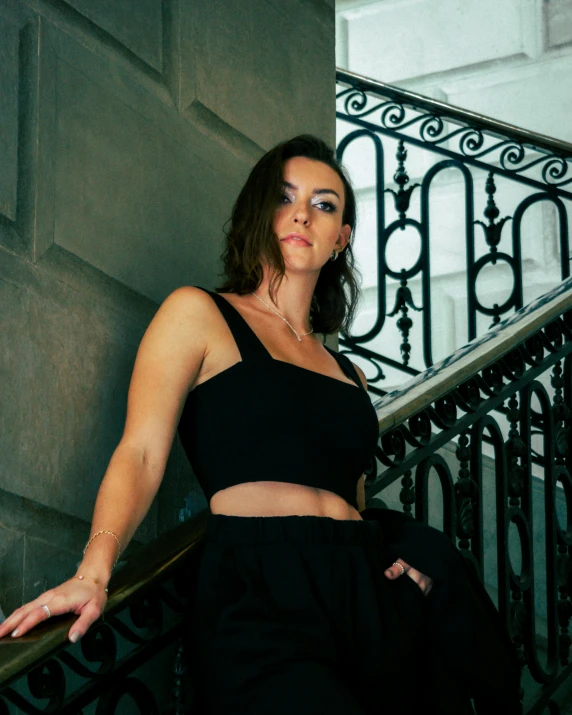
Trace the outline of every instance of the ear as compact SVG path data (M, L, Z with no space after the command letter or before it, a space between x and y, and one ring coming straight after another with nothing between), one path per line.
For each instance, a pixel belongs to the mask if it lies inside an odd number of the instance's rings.
M340 250L343 250L349 242L349 238L351 234L351 226L348 224L346 224L341 227L339 235L335 245L340 246Z

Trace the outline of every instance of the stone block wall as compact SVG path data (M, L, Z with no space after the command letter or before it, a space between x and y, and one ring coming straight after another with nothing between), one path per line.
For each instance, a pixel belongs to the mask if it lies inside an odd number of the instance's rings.
M88 534L95 495L110 457L122 434L128 384L138 344L159 303L176 287L191 283L213 288L219 279L223 229L235 196L255 160L276 142L300 132L312 132L334 142L334 0L211 0L152 0L100 2L81 0L0 0L0 513L0 607L6 612L72 573ZM142 543L175 524L187 494L198 509L205 503L178 442L174 444L159 495L135 538Z

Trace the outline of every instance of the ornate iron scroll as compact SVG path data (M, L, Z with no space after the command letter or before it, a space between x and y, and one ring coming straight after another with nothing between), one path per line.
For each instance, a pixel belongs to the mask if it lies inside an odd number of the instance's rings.
M435 269L445 258L436 252L433 199L443 181L456 175L464 227L447 238L464 257L464 268L457 270L456 280L465 282L466 335L456 334L457 348L524 305L522 224L532 206L553 207L554 242L561 280L570 275L568 217L572 196L572 147L525 132L453 107L338 70L337 75L337 117L341 139L336 153L342 162L359 142L371 152L375 174L371 178L376 216L375 235L368 236L369 253L376 249L378 265L375 291L375 315L371 316L371 327L362 334L342 334L339 341L344 351L358 356L366 372L372 394L384 395L385 365L392 369L394 384L433 365L435 329L431 304L437 281ZM390 241L400 246L400 231L416 231L421 242L417 260L403 252L401 266L388 266L387 254ZM487 272L507 287L502 299L492 299L476 285ZM401 334L400 359L385 346L396 343L396 329ZM395 165L386 147L397 144ZM482 218L475 213L475 206L483 204ZM386 173L393 181L386 187ZM414 196L418 196L418 206L411 203ZM388 301L396 303L388 312ZM414 300L415 291L421 298Z

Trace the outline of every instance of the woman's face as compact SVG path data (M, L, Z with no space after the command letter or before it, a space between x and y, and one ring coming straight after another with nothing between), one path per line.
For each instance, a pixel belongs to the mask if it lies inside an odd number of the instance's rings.
M342 181L336 172L324 163L304 157L293 157L284 164L284 189L280 206L276 211L273 227L279 240L287 269L292 270L312 271L319 270L329 259L333 250L340 251L346 246L352 228L348 225L342 225L342 218L344 207L344 189Z

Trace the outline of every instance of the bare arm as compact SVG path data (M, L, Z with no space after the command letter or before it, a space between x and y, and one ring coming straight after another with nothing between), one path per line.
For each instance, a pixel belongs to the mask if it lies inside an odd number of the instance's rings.
M103 529L112 531L117 535L124 549L148 511L162 480L167 460L186 395L198 375L206 350L206 319L204 307L205 293L193 288L182 288L171 294L161 306L142 339L136 358L128 394L127 416L123 435L111 459L100 488L95 505L91 535ZM86 553L79 570L108 582L117 553L117 542L111 536L101 535L93 541Z
M101 484L95 505L91 534L105 529L114 532L124 549L147 512L159 487L186 395L196 379L207 351L208 316L210 305L208 296L198 289L189 287L176 290L162 304L143 337L137 355L129 388L127 414L123 436L114 452ZM76 574L85 576L82 581L74 577L18 609L0 626L0 638L15 630L19 636L47 617L42 604L47 605L52 616L73 611L80 616L70 630L70 638L82 636L89 626L100 614L106 602L105 590L118 554L118 543L112 535L104 534L93 539Z

